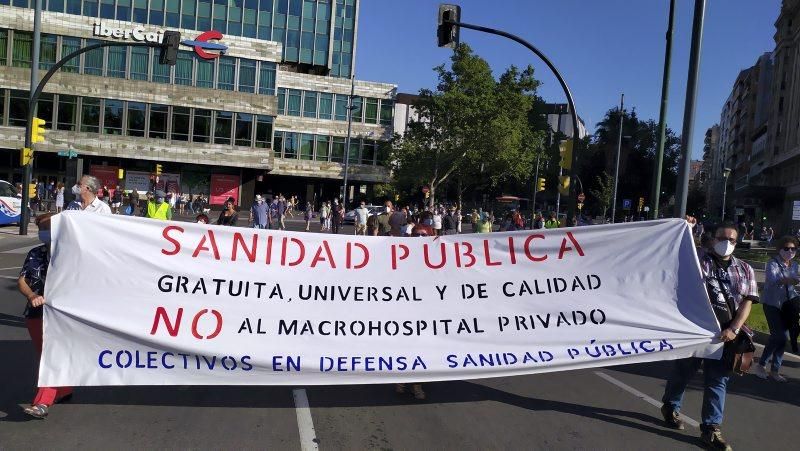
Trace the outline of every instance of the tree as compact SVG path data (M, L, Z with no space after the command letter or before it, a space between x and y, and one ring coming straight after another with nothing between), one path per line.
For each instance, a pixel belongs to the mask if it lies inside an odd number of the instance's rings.
M465 44L461 44L453 52L450 69L442 65L434 69L438 76L437 90L422 89L414 106L419 116L418 120L410 123L405 136L394 140L389 161L393 175L393 181L400 192L416 186L427 185L430 190L429 202L434 203L438 189L457 179L459 194L472 184L497 185L508 180L520 181L529 178L538 153L543 151L544 132L531 126L528 115L534 104L536 90L539 85L530 66L521 71L512 65L496 81L487 62L478 56Z
M595 182L598 188L590 190L590 194L595 198L597 207L601 213L601 215L605 220L607 211L612 202L613 192L613 177L604 171L602 174L597 176Z

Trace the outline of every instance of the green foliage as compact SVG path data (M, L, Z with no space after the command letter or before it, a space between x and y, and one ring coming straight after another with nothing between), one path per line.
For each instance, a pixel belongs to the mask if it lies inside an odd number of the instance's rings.
M534 106L536 89L539 85L530 66L522 70L511 66L496 81L487 62L473 53L467 45L462 44L454 50L449 69L443 65L434 69L439 77L436 91L421 89L418 102L414 105L420 120L411 123L405 136L394 140L389 160L397 189L403 191L425 184L430 186L432 199L437 188L457 178L463 183L493 187L506 181L522 181L530 177L534 167L537 153L542 153L545 134L542 129L532 126L529 116Z
M597 207L601 213L602 218L606 218L606 213L612 202L613 194L613 184L614 180L612 176L605 172L604 172L596 177L595 184L598 188L590 190L590 194L596 199Z

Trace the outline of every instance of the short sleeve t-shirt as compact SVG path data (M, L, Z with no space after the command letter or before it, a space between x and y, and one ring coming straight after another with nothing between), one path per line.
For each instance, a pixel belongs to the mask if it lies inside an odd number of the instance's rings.
M260 203L256 203L252 206L251 211L255 224L262 225L266 225L268 221L267 219L269 207L267 203L262 202Z
M30 250L27 255L19 276L24 277L27 283L33 292L39 295L44 295L45 282L50 258L50 254L48 245L40 245ZM43 307L33 307L27 302L24 317L30 319L42 318L43 314Z

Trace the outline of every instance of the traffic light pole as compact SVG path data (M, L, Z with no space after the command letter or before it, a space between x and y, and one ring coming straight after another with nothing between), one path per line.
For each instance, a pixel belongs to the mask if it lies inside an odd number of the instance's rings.
M570 171L573 173L577 170L577 159L579 142L578 119L574 101L570 90L560 73L553 64L541 51L525 40L515 35L499 30L445 19L445 23L458 27L465 28L505 37L521 44L530 50L544 62L555 76L565 93L570 110L573 123L573 146L572 163ZM570 193L568 201L568 219L567 224L575 216L576 206L575 184L570 183Z
M24 139L24 148L31 148L32 144L32 124L34 116L34 110L43 89L50 79L61 67L74 58L84 53L103 47L149 47L162 48L161 44L152 42L130 43L105 41L76 50L69 54L53 65L38 84L35 90L31 95L29 99L27 118ZM24 166L24 183L22 197L22 208L19 235L27 235L30 218L29 204L30 200L29 186L32 178L31 171L32 161ZM35 80L32 74L32 85Z

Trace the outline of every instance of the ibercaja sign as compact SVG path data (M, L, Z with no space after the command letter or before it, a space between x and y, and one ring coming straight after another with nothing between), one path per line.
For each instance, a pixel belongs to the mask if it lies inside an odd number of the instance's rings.
M161 43L163 39L164 30L147 30L141 26L137 26L129 28L121 28L109 26L102 22L93 24L93 36L125 40L131 40L137 42L144 42ZM204 59L212 59L217 58L226 52L229 47L218 42L224 36L219 31L211 30L202 33L192 40L183 40L181 44L192 48L198 56Z

